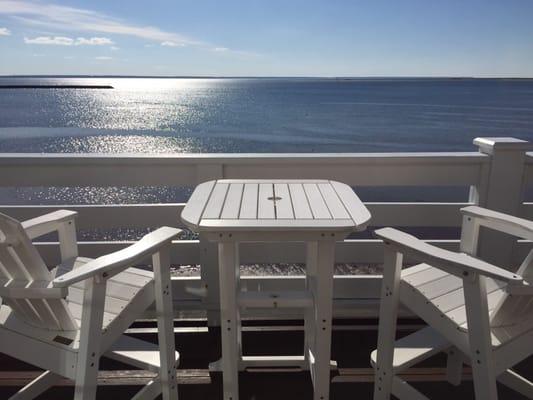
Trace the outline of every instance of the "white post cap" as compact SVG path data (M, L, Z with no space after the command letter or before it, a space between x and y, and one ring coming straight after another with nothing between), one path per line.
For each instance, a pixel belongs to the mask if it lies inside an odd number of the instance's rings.
M533 143L524 140L511 137L478 137L473 140L473 144L477 145L482 153L489 154L493 154L495 150L500 151L524 151L522 152L533 150Z

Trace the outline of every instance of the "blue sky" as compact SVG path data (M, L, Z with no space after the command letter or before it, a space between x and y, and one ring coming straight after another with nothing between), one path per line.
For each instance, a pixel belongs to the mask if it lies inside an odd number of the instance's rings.
M190 0L64 1L0 0L0 74L93 74L154 75L292 76L486 76L533 77L533 0L326 0L322 1L306 0Z

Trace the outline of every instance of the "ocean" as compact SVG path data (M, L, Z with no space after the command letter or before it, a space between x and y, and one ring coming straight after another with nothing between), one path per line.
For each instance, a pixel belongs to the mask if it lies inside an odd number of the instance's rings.
M23 78L1 77L0 86L13 84L36 85L52 84L111 85L114 89L0 89L0 152L182 153L305 152L457 151L475 150L471 141L478 136L513 136L528 140L533 139L533 80L465 79L273 79L75 78Z

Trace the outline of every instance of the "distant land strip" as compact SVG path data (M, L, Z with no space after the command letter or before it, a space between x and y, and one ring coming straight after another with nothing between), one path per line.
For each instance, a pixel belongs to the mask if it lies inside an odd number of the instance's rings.
M110 85L0 85L0 89L115 89Z

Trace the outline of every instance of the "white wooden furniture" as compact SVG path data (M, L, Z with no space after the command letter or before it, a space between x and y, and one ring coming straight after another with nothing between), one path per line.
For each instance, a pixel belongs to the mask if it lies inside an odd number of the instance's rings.
M177 399L176 367L179 356L175 351L168 246L171 240L179 233L178 229L163 227L147 235L130 247L93 260L78 256L75 225L75 212L61 210L21 223L0 213L0 295L2 302L0 309L0 351L46 370L43 374L11 397L11 400L31 400L52 386L62 377L75 380L75 400L93 400L96 396L99 360L102 355L145 369L159 373L158 378L147 385L136 395L134 399L152 399L162 393L165 400ZM158 314L158 346L123 335L124 331L155 301ZM54 231L58 233L62 263L50 272L30 240ZM154 273L131 267L151 255Z
M315 399L329 399L332 298L334 255L335 241L344 239L351 231L364 229L370 218L370 213L348 185L325 180L218 180L200 184L194 191L181 215L183 222L194 231L204 233L209 240L218 242L219 260L222 348L222 365L225 400L238 400L238 371L251 366L297 365L310 370L315 390ZM251 292L241 290L239 279L239 242L278 242L298 241L307 243L307 270L306 290L285 292ZM305 320L305 338L304 355L300 357L252 357L243 355L241 343L241 325L239 308L303 308Z
M412 236L391 228L378 229L375 234L385 241L385 260L381 299L378 349L372 353L371 361L375 369L375 382L374 400L389 399L391 393L401 399L427 399L396 375L414 364L440 351L448 351L448 380L454 384L460 383L463 361L472 366L476 398L480 400L497 400L496 380L533 399L533 384L509 369L533 353L533 289L531 285L533 276L533 249L520 266L511 271L489 264L475 257L480 227L486 227L531 241L533 237L533 222L475 206L462 208L463 220L461 243L461 254L438 248L419 240ZM395 342L396 317L399 303L403 304L426 322L430 326ZM403 255L421 264L401 270Z

